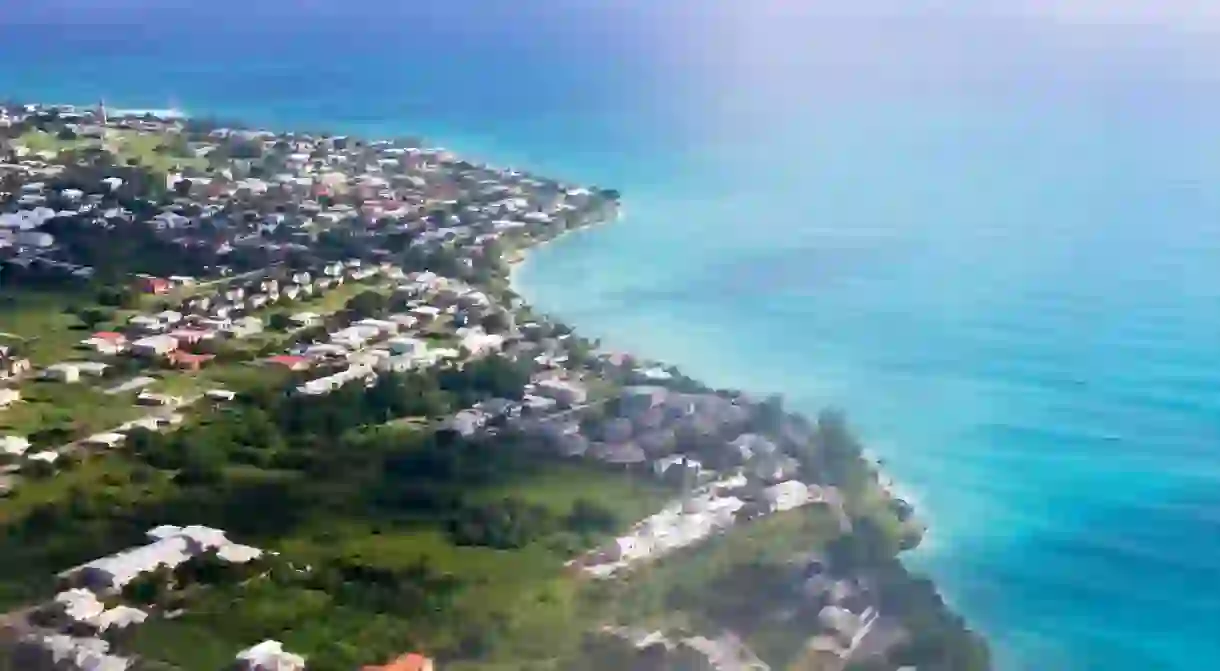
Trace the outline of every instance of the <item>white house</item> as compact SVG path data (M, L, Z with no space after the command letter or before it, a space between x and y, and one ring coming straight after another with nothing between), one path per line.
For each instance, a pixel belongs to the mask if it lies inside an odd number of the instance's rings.
M91 590L79 588L74 588L58 593L54 599L55 608L66 618L77 623L87 623L99 616L105 611L106 607Z
M164 330L164 324L154 317L146 315L135 315L128 320L128 324L145 332L154 332Z
M556 400L559 404L567 406L577 405L586 401L587 397L587 390L583 385L571 381L556 379L549 379L534 383L535 394Z
M81 441L84 445L92 447L113 448L120 444L125 440L125 436L120 433L107 432L93 435L86 438Z
M0 437L0 454L14 456L22 456L27 452L31 445L26 437L9 435Z
M320 319L320 316L311 312L302 312L290 316L288 320L298 327L309 327L318 323Z
M61 578L72 578L88 586L107 590L120 589L140 575L164 566L172 569L205 552L215 551L222 560L238 563L252 561L263 554L259 549L234 543L228 539L223 531L196 525L181 527L163 525L150 530L147 535L153 541L148 544L131 548L68 570L59 574Z
M133 342L130 349L137 355L151 357L164 356L174 351L178 348L178 341L170 335L158 335L141 338Z
M404 336L389 339L385 344L389 351L396 355L402 355L421 356L427 351L427 343L421 339Z
M249 671L303 671L305 667L305 657L285 651L282 644L275 640L267 640L240 652L236 657L239 668Z
M67 383L74 383L79 381L81 372L77 365L73 363L58 363L47 367L42 374L45 379Z
M170 310L166 310L156 314L155 317L160 323L167 325L173 325L177 324L183 320L184 316L179 312Z
M6 408L10 406L21 399L21 395L19 391L12 389L0 388L0 409Z
M793 509L813 502L815 499L809 486L799 481L790 480L767 488L762 491L762 497L768 504L772 512L780 512Z

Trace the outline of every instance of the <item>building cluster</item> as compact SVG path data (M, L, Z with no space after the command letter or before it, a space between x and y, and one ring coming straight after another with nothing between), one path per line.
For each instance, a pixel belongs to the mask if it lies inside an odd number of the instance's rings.
M754 515L765 515L789 510L815 503L830 505L834 495L828 497L823 487L790 480L759 489L744 475L736 474L701 486L636 524L627 533L574 562L585 572L596 577L608 578L641 562L655 560L682 548L691 546L734 525L751 501L756 503Z
M623 627L607 626L600 629L599 633L621 642L638 654L650 653L655 660L657 651L661 652L668 663L666 668L678 668L705 669L709 671L770 671L770 667L737 637L731 633L726 632L714 638L696 635L670 635L665 632Z
M9 135L16 129L27 130L0 146L0 260L29 269L91 277L95 271L72 257L70 247L45 230L53 219L70 219L105 230L143 223L169 243L197 252L212 273L238 266L235 257L256 257L266 264L299 253L308 253L327 232L341 231L366 241L374 251L389 238L408 239L413 247L462 249L477 256L488 244L508 235L540 234L611 214L612 199L602 192L562 184L518 171L467 162L441 148L428 148L415 141L363 142L350 137L209 127L178 117L110 117L101 109L32 106L6 109ZM123 161L133 137L163 139L163 158L149 174L135 174ZM105 150L116 156L116 165L98 170L93 152ZM155 200L153 208L133 207L133 199Z
M771 484L790 479L799 472L799 463L770 438L747 431L753 412L748 401L733 399L714 393L682 393L660 386L630 386L623 389L612 412L594 420L576 415L549 417L521 422L522 429L541 438L564 456L579 456L610 464L647 467L659 477L681 479L687 476L698 477L705 467L704 461L710 456L716 463L743 467L752 478ZM559 388L579 395L581 390L567 382L557 382Z
M223 531L198 525L182 526L162 525L146 532L149 542L62 572L59 576L65 588L49 602L31 611L25 619L19 640L8 654L21 669L78 669L82 671L123 671L133 667L135 658L118 653L123 633L146 622L155 612L122 603L122 589L137 579L163 569L172 570L209 553L227 564L248 564L263 556L263 550L231 541Z
M429 367L439 363L500 352L506 340L506 334L488 332L482 325L484 318L492 314L503 314L484 293L463 282L428 272L416 272L401 277L389 300L402 308L378 317L364 317L328 331L322 341L299 345L288 352L268 358L266 363L299 371L317 368L323 372L300 385L297 392L310 395L324 395L353 382L369 384L380 374L397 373ZM289 317L293 323L302 327L317 326L322 319L314 313L298 313Z

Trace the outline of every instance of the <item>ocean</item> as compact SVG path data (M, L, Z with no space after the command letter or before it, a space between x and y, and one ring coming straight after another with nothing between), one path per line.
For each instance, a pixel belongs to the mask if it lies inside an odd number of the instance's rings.
M522 0L219 2L42 0L0 9L0 96L186 110L285 128L315 128L389 136L421 133L461 152L623 190L626 215L613 225L573 234L532 254L515 278L529 300L616 348L665 359L714 384L782 393L791 408L842 407L931 525L929 540L906 561L933 576L951 603L993 641L1003 671L1172 671L1220 666L1220 359L1220 85L1212 71L1217 17L1184 0L1157 3L946 0L913 9L897 0L805 1Z

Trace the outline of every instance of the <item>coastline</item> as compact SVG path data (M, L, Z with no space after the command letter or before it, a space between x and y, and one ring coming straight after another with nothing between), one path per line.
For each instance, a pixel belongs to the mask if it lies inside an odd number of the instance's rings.
M903 555L908 555L922 548L926 550L931 528L930 522L921 515L922 508L919 504L919 497L909 488L887 473L884 468L884 459L866 446L859 457L872 475L875 493L887 500L901 502L915 511L912 518L920 529L918 542L904 550ZM573 234L615 224L622 216L622 208L614 217L567 230L560 234L514 250L508 262L508 288L522 298L526 306L536 311L538 306L528 299L528 292L521 277L526 263L537 260L535 254L539 250L565 239L569 239ZM620 354L626 354L661 367L667 367L670 363L649 357L646 353L632 352L611 345L610 350ZM745 390L754 393L767 393L759 390ZM597 334L590 334L595 338L602 338ZM578 331L580 325L572 324ZM938 585L938 593L943 594Z
M872 500L863 504L849 505L849 516L853 516L863 508L878 505L891 510L897 507L905 508L910 514L900 525L905 529L903 546L895 559L908 581L929 580L927 574L917 568L918 558L926 555L934 546L933 524L923 515L922 497L887 472L885 468L885 459L872 448L862 447L858 458L870 475L870 484L866 498ZM526 263L537 260L536 252L575 233L616 223L617 217L568 230L561 234L515 250L507 266L508 288L522 299L522 305L534 310L539 310L539 306L532 302L521 275ZM938 582L930 581L935 597L961 625L988 645L990 637L986 633L969 627L953 601ZM628 355L661 367L668 366L667 362L649 357L646 352L632 352L616 347L611 343L605 350ZM701 548L697 546L690 548L689 553L700 554ZM585 336L601 339L601 335L594 333ZM697 372L692 372L692 378L699 380ZM579 324L571 324L579 332ZM549 314L544 309L539 314ZM563 319L562 315L551 315Z
M655 404L646 410L666 423L669 409L694 418L684 435L671 434L669 448L708 457L709 472L733 469L741 499L730 500L748 511L739 519L746 531L739 542L744 549L771 547L772 562L762 567L767 579L784 581L786 593L811 612L815 620L794 620L791 633L800 637L771 652L782 659L829 654L846 664L885 610L887 622L863 654L880 657L897 648L896 657L885 661L907 667L905 660L961 660L961 671L990 668L985 641L948 610L932 582L912 575L901 561L901 554L919 545L925 531L908 502L899 498L899 488L865 452L840 413L833 410L802 414L785 410L781 396L757 397L742 391L713 388L658 360L630 356L626 363L611 363L624 371L608 371L601 367L603 348L579 335L560 323L551 332L553 341L573 355L573 363L562 366L592 388L595 383L621 389L633 399L642 391L651 404L658 389L672 389L678 400L661 412ZM563 186L563 182L527 175L520 180L580 197L580 205L567 207L577 214L554 216L564 203L554 204L552 213L537 211L522 216L532 224L508 222L504 227L521 231L496 247L497 236L473 236L479 225L497 224L479 206L467 204L461 211L484 214L469 222L473 242L454 251L445 240L437 241L426 217L411 250L403 250L403 264L422 274L451 273L480 287L502 300L500 329L511 329L514 308L534 308L515 291L524 288L521 272L531 253L570 234L624 217L618 190ZM754 525L763 517L796 509L808 503L823 504L822 523L807 529L809 536L791 533L783 526ZM830 586L811 596L787 569L803 560L807 562ZM475 165L443 152L462 179L470 179L464 171L485 171L519 178L518 172L482 163ZM709 576L691 575L693 592L716 593L718 583ZM773 609L778 603L751 592L741 595L748 608ZM683 533L701 522L703 514L681 517L690 512L684 502L677 510ZM362 254L378 252L361 248L354 259L342 261L354 277L363 276ZM609 405L617 415L606 421L602 430L624 420L636 423L630 413ZM827 632L842 638L816 643L806 624L820 622L817 639ZM706 549L696 540L686 558L699 561ZM713 618L708 623L734 631L733 618ZM312 379L296 389L308 395L325 395L328 391L315 392ZM648 526L641 545L651 554L653 526ZM477 403L472 410L457 410L457 418L483 411ZM620 456L602 454L606 463L623 463ZM493 392L508 396L523 388L515 386ZM533 323L534 337L544 340L548 335ZM800 486L805 498L796 501L792 486ZM485 316L477 328L495 328ZM523 373L524 390L535 375ZM446 407L428 415L442 416L453 409ZM809 476L803 483L794 477L798 471ZM739 521L733 509L728 527ZM798 520L803 514L794 513L785 519ZM362 221L352 226L381 224ZM368 195L356 197L362 206ZM698 460L690 468L703 469ZM859 600L845 604L852 594ZM685 455L680 468L688 469ZM402 149L419 152L443 150ZM946 668L958 670L956 661Z

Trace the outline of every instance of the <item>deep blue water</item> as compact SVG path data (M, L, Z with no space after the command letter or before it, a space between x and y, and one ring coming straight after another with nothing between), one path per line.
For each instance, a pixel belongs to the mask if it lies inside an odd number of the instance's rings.
M627 193L627 216L620 224L574 235L535 254L518 278L531 299L616 346L671 360L716 383L783 393L794 408L843 405L934 525L930 542L909 560L932 573L954 604L993 639L1006 669L1136 671L1220 668L1220 358L1220 127L1212 16L1181 0L1145 7L1134 3L950 0L911 11L896 0L666 3L655 0L236 2L42 0L0 8L0 89L16 97L88 102L104 95L112 106L182 107L282 127L330 128L388 135L423 132L465 150L619 188Z

